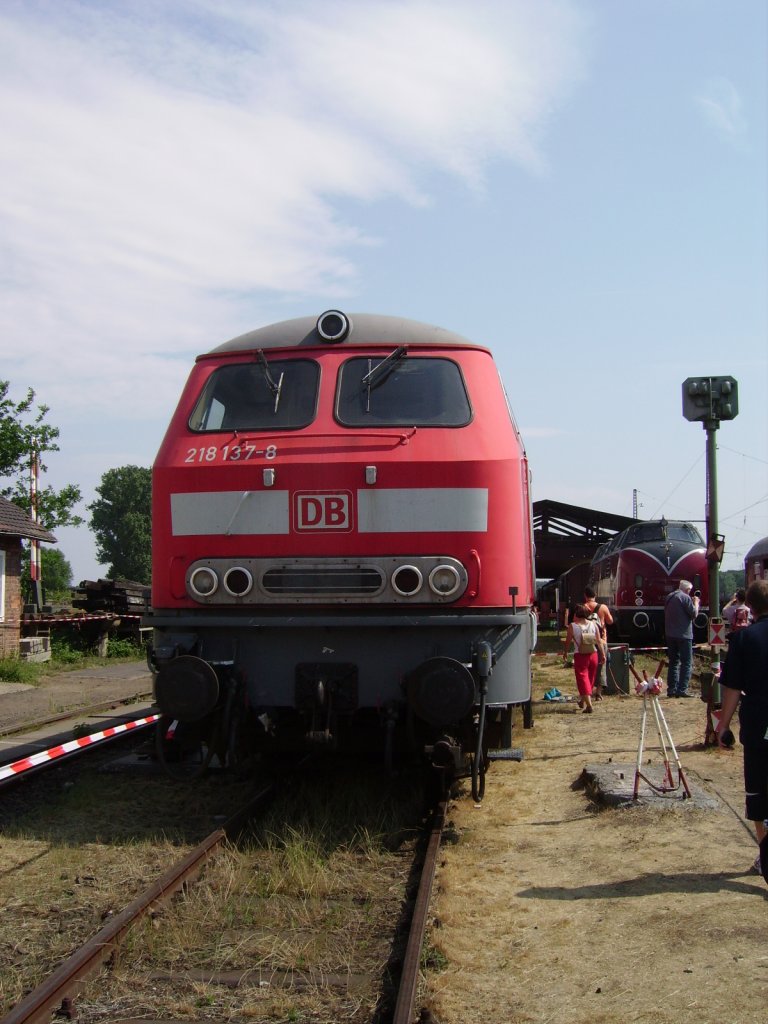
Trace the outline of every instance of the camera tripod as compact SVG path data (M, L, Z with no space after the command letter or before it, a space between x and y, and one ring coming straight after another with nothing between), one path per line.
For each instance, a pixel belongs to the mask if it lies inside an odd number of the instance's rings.
M667 793L676 791L682 786L684 791L683 799L691 799L691 793L665 717L659 701L660 685L660 674L665 661L660 661L654 677L650 681L644 669L642 679L630 663L630 669L637 682L636 692L643 696L643 707L640 736L634 781L633 800L637 800L641 778L654 790L659 793ZM660 749L664 758L665 782L658 786L642 773L641 769L646 733L649 704L652 710L656 726ZM670 751L676 765L678 776L677 784L673 778L670 757Z

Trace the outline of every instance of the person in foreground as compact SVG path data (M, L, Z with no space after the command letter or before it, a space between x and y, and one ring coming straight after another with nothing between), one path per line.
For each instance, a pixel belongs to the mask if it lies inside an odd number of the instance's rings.
M593 714L592 694L598 667L598 646L600 638L599 625L594 621L588 620L588 613L584 605L580 604L575 607L573 621L568 624L566 639L566 652L572 645L574 670L577 687L580 696L578 705L583 708L583 713Z
M665 630L668 658L667 697L688 697L694 696L687 691L691 675L693 648L693 623L699 611L699 596L690 597L692 585L688 580L680 580L677 590L673 591L665 600Z
M606 668L608 656L607 627L613 624L613 617L608 607L597 600L594 589L587 585L584 591L584 607L587 612L588 619L596 622L599 628L600 638L598 645L598 667L593 696L596 701L602 701L602 689L606 682Z
M765 823L768 818L768 580L759 580L752 583L747 591L746 598L755 620L751 626L732 635L720 679L722 690L722 708L716 731L719 745L724 746L723 737L739 704L740 740L744 749L744 774L746 798L746 818L754 823L757 839L764 857L764 862L768 867L768 842ZM760 872L760 856L752 866Z

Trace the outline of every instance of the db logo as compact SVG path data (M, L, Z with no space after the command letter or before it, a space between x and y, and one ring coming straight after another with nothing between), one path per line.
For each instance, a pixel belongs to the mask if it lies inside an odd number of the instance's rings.
M297 492L294 497L294 519L296 531L321 531L325 530L348 531L352 529L351 512L351 501L352 497L350 492L331 493L317 492Z

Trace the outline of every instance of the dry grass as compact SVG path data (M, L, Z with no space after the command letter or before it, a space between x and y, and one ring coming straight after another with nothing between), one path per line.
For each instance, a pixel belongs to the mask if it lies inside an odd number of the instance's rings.
M694 781L721 799L714 812L683 807L599 810L576 785L584 765L635 761L640 721L640 700L632 697L607 697L592 716L582 716L574 704L535 704L535 729L515 736L527 755L521 764L496 763L489 774L485 801L479 809L464 798L450 812L461 842L445 850L433 907L437 919L430 940L442 957L442 970L428 973L424 997L442 1024L524 1024L625 1024L642 1021L657 1024L746 1024L763 1020L768 984L768 956L763 946L768 886L747 870L757 848L740 814L744 804L740 749L732 753L704 747L705 707L699 700L662 702L684 766ZM536 698L553 686L575 697L574 673L554 655L534 658ZM658 662L652 655L637 665L654 672Z
M370 1021L374 1014L403 903L421 805L420 789L413 779L392 780L358 771L354 781L331 765L293 788L241 841L208 865L201 880L132 930L112 968L91 984L77 1003L80 1021L144 1016L242 1021ZM113 779L69 790L60 809L37 807L15 824L13 837L0 847L9 909L0 928L3 963L3 1006L10 1007L81 940L97 930L105 916L119 909L184 851L178 818L162 818L174 797L195 821L210 820L223 792L207 794L153 779L154 811L139 802L137 785ZM237 989L205 979L219 972L250 973L244 985ZM325 986L323 977L346 976L354 983L348 991ZM283 987L293 976L315 980L302 992ZM12 900L12 874L16 873L23 886ZM61 929L51 941L51 922ZM172 837L161 839L161 822ZM109 796L110 814L103 812Z

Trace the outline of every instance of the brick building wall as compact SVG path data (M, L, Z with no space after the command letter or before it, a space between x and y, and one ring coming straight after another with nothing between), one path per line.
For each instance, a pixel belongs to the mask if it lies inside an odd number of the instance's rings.
M19 538L0 535L0 568L4 577L0 583L3 598L2 619L0 623L0 657L18 656L22 610L21 577L21 560L22 544Z

